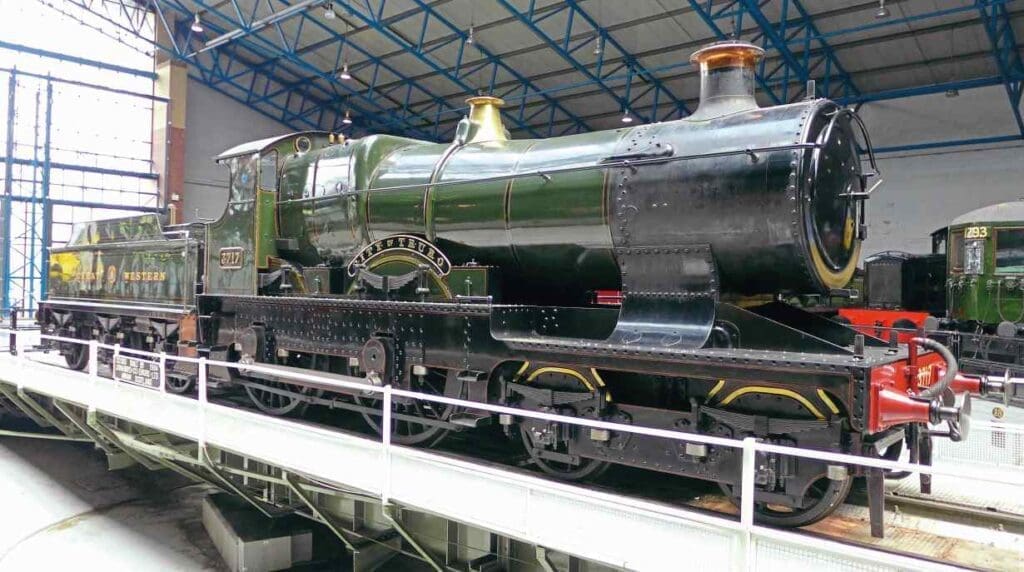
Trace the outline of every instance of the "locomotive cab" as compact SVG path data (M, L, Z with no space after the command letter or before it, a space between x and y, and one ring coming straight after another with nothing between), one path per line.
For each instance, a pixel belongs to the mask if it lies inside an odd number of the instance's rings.
M229 169L228 195L224 210L219 218L208 225L206 256L207 292L213 294L255 295L269 281L266 274L280 271L285 256L300 257L305 244L299 241L301 234L283 240L278 215L279 194L291 194L297 185L300 189L305 181L281 177L282 167L290 162L302 162L316 150L329 145L334 136L327 133L307 132L252 142L237 146L222 153L215 160Z

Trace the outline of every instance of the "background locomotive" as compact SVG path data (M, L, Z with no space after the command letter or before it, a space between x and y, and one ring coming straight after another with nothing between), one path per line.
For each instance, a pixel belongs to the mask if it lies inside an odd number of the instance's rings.
M965 430L962 406L938 398L952 389L982 391L983 382L955 376L955 363L871 338L856 340L852 330L777 302L745 309L724 301L727 296L831 291L845 286L854 270L865 230L863 205L874 172L862 172L855 134L862 125L856 115L825 99L759 109L753 95L754 67L764 52L750 43L728 42L699 50L692 59L701 69L701 102L696 114L678 121L541 140L510 140L500 120L500 99L476 96L452 143L440 144L382 135L349 140L324 133L302 133L241 145L217 158L230 169L229 200L217 223L163 229L150 217L92 223L53 256L52 290L38 317L48 331L230 361L358 376L369 383L623 423L735 437L751 436L788 445L876 456L905 441L927 463L931 437L924 424L947 422L955 439ZM447 433L499 421L520 438L537 467L565 478L589 478L615 462L718 482L733 495L738 490L740 458L734 449L669 443L651 438L485 414L410 400L396 403L394 437L398 443L434 444ZM796 527L820 519L842 502L858 469L767 454L759 465L756 503L761 519ZM244 389L259 408L273 414L297 413L309 403L360 413L379 431L379 409L362 397L299 387L240 366L210 368L211 383ZM873 515L881 517L881 473L870 473ZM178 364L173 391L189 391L193 372ZM595 303L595 292L619 291L620 308ZM62 347L71 367L84 367L83 355Z
M932 233L932 254L885 252L865 258L864 307L839 308L837 319L867 334L883 337L889 328L899 329L901 338L913 337L915 330L926 330L929 336L948 345L957 357L962 370L982 374L1024 374L1024 216L1024 201L1012 201L983 207L957 217L949 225ZM1003 397L1018 403L1024 396L1009 392Z

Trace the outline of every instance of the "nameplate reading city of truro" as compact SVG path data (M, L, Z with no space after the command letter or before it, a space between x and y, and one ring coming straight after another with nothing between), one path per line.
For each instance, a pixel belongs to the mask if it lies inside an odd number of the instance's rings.
M160 385L159 363L135 357L120 355L115 358L113 372L115 380L154 389L158 389Z

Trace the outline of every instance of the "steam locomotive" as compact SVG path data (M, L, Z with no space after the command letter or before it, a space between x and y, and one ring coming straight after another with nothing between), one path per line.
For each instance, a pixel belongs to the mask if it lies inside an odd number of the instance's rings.
M827 292L844 287L854 270L864 232L864 202L878 182L876 171L863 172L856 137L871 146L856 114L822 98L761 109L754 99L754 69L764 51L743 41L710 45L691 56L701 71L701 102L695 114L677 121L539 140L511 140L501 122L499 98L475 96L449 145L384 135L352 139L313 131L242 144L216 158L230 170L229 198L216 223L162 227L152 215L81 225L68 246L52 250L49 295L38 316L47 332L240 364L209 369L210 385L241 389L265 413L298 415L308 405L327 405L362 417L380 432L380 409L362 393L294 385L282 374L300 369L478 402L656 428L737 438L752 436L778 444L870 456L890 454L904 442L927 463L932 423L946 423L954 439L964 433L970 394L999 389L989 380L956 375L955 361L937 343L921 342L940 354L869 337L779 302L744 307L738 298L759 293ZM741 461L737 450L484 413L414 400L399 400L393 413L394 442L432 446L447 434L495 423L520 440L539 469L566 479L591 478L615 463L718 482L731 497L738 497ZM760 519L776 525L801 526L822 518L842 502L862 469L772 454L759 459L755 501ZM168 389L184 393L193 389L196 371L177 363ZM88 358L77 345L57 345L71 367L83 368ZM881 473L872 473L872 502L881 507ZM253 362L282 376L240 367Z

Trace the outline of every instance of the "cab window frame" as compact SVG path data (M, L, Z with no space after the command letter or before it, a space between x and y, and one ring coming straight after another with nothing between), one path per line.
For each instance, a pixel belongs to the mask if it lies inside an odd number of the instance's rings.
M258 189L267 192L278 192L279 188L279 155L275 148L260 155L259 164ZM273 167L272 186L266 186L265 171L269 159L273 160Z
M1015 275L1024 274L1024 264L1020 264L1004 268L1000 267L999 253L1000 249L999 244L1000 234L1014 232L1024 237L1024 227L999 227L992 230L992 251L993 273L1003 275Z
M963 228L950 233L947 245L947 251L949 254L949 266L952 272L963 273L965 240Z

